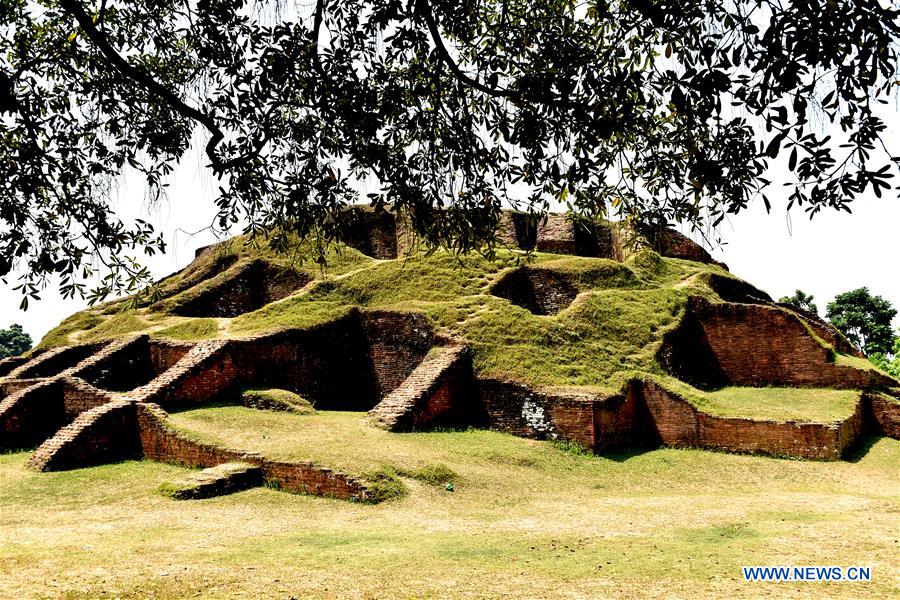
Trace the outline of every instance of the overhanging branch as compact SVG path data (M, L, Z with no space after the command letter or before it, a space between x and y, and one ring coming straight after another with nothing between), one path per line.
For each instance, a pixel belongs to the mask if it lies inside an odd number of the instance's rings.
M518 95L513 90L495 88L482 83L465 73L459 66L450 54L441 36L437 23L427 0L416 0L416 13L423 18L429 30L430 36L441 59L448 67L457 79L469 86L492 96L502 98L508 98Z
M216 148L225 136L212 114L206 113L186 103L175 93L160 83L144 70L128 62L111 44L103 32L98 30L93 20L87 13L81 3L74 0L60 0L59 4L63 10L75 19L87 37L103 55L122 75L140 85L149 93L162 101L178 114L202 125L210 134L205 150L215 173L221 174L247 160L259 155L265 143L265 137L252 152L223 162L216 153Z

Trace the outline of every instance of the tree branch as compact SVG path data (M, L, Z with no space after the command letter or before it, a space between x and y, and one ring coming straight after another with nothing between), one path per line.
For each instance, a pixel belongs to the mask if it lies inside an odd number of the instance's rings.
M73 0L60 0L59 4L63 10L75 19L88 38L103 55L122 75L140 85L150 94L165 102L170 108L183 117L201 124L211 134L205 150L214 172L221 174L240 163L259 155L265 143L265 139L249 154L236 157L227 161L222 161L216 153L216 148L225 136L212 115L187 104L175 93L167 88L142 69L130 63L113 48L106 36L96 28L93 20L86 12L80 2Z
M416 0L415 12L423 18L429 30L430 36L441 59L449 68L456 78L469 86L492 96L502 98L509 98L517 95L516 91L494 88L484 84L465 73L454 60L444 43L430 6L427 0Z
M317 0L314 14L314 18L312 34L313 50L313 61L316 69L322 76L326 75L320 59L318 49L318 43L320 32L324 17L324 0Z

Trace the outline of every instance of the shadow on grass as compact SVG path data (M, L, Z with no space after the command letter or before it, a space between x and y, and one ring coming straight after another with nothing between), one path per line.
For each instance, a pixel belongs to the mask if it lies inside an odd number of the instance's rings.
M18 454L24 452L30 452L34 451L37 447L37 445L30 446L13 448L0 448L0 456L14 454Z
M857 463L869 453L870 449L884 436L872 435L868 435L863 437L855 444L842 456L841 460L853 463Z

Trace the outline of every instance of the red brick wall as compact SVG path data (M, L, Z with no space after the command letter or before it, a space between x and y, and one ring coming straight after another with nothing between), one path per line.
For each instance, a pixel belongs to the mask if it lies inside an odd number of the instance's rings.
M208 288L196 294L190 294L175 299L173 312L178 315L192 317L222 317L231 318L257 309L269 303L282 298L299 289L311 281L309 275L271 264L264 260L259 259L254 261L238 265L216 280L211 282Z
M398 229L396 217L393 213L386 211L376 211L367 206L348 208L348 218L344 224L344 229L340 235L340 239L350 246L369 256L379 259L395 259L398 255Z
M672 374L696 385L717 385L728 384L746 386L784 385L862 389L875 385L889 385L891 380L873 371L860 370L830 362L830 351L815 340L796 314L770 306L733 303L713 303L697 298L692 298L682 324L666 335L658 357L662 365Z
M562 390L538 391L520 383L490 379L479 379L477 383L480 399L486 413L487 427L520 436L539 439L560 438L575 441L591 449L595 446L594 423L595 406L603 400L602 396L580 392L570 392Z
M634 390L640 383L628 383L625 393L606 398L596 403L594 409L594 451L614 450L629 447L637 447L657 443L656 438L648 433L649 417L646 413L646 409L640 401L640 389Z
M493 295L507 299L513 303L539 315L555 314L569 305L574 299L579 291L564 275L544 269L523 267L511 271L501 278L490 290Z
M168 341L162 340L152 340L149 345L150 360L154 374L158 375L162 373L173 366L190 351L194 344L190 343Z
M98 353L107 343L99 343L62 347L49 350L41 354L34 360L12 371L9 375L18 378L37 378L54 376L69 368L73 367L90 356Z
M360 315L360 321L365 337L365 350L375 378L375 390L376 400L384 397L399 386L408 377L424 358L435 342L433 330L429 322L424 316L411 313L396 313L385 311L368 311Z
M6 376L8 374L13 370L28 362L32 358L21 356L12 356L0 360L0 377Z
M75 377L62 377L63 401L66 417L68 421L75 419L81 413L114 400L114 398L110 393L92 386L83 380Z
M475 395L470 351L465 347L441 347L428 355L404 381L369 412L370 419L374 424L392 431L426 430L436 426L477 425L484 423L483 413L474 401Z
M866 400L868 401L870 418L872 425L872 429L878 434L895 439L900 439L900 400L883 393L866 393Z

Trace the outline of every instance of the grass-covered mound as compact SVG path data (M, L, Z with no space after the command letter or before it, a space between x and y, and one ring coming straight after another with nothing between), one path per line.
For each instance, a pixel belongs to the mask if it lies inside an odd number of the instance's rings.
M241 395L241 402L244 406L257 409L281 411L304 415L315 414L315 409L311 403L297 394L287 390L277 389L249 389L243 391Z
M156 291L128 300L114 302L73 315L45 337L40 347L97 340L140 331L165 339L186 340L253 336L288 328L305 329L337 318L353 310L385 309L420 313L429 318L438 332L466 342L474 351L474 366L478 376L514 380L539 388L579 388L608 393L619 391L628 379L639 376L664 382L668 379L657 359L664 335L678 325L692 296L720 303L736 293L761 293L717 265L665 258L647 249L633 254L624 261L502 250L489 258L477 255L459 257L446 252L416 253L393 260L374 260L347 246L332 246L324 266L309 261L309 248L298 243L292 256L276 254L265 246L252 246L242 237L205 251L184 270L160 282ZM726 390L711 396L689 387L681 396L711 414L785 420L832 421L852 413L848 394L798 391L775 395L766 391ZM241 266L261 261L282 269L294 269L312 280L283 298L230 318L178 316L178 308L237 276ZM548 274L565 286L570 299L557 314L538 314L502 294L493 293L499 282L525 267L533 277ZM834 354L837 363L860 368L875 368L864 359Z
M492 259L476 256L458 257L445 252L415 255L391 261L375 261L348 247L339 247L324 269L300 262L316 278L312 284L285 299L233 318L179 317L171 309L209 285L212 280L195 281L214 252L208 251L185 271L162 282L159 288L174 293L144 307L124 300L88 310L69 318L45 337L40 347L97 340L145 330L163 339L192 340L259 334L285 328L305 328L339 317L354 307L418 311L430 317L439 330L467 340L475 350L476 369L487 376L510 377L538 386L588 386L611 389L620 386L623 373L632 371L659 372L654 356L665 331L676 324L690 294L717 298L700 275L723 271L717 266L663 258L647 250L623 264L609 260L501 251ZM553 316L540 316L490 293L492 285L505 273L526 264L564 274L581 293L570 306ZM236 264L258 258L253 248L241 248ZM231 272L227 269L212 278L221 280Z

